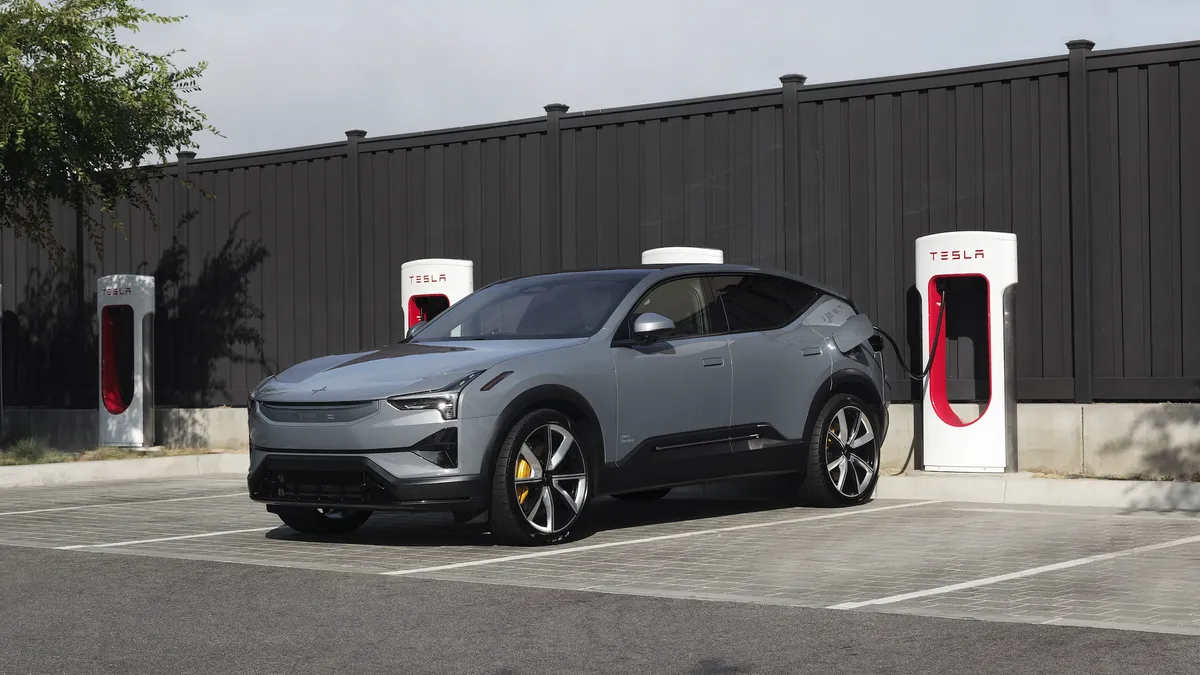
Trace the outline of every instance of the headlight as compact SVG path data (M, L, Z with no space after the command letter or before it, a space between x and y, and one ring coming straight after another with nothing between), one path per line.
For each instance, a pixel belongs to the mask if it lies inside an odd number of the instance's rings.
M423 392L392 397L387 399L390 404L397 409L406 411L419 410L435 410L439 411L443 419L448 421L457 419L459 399L462 394L462 390L485 371L481 370L470 373L440 390Z

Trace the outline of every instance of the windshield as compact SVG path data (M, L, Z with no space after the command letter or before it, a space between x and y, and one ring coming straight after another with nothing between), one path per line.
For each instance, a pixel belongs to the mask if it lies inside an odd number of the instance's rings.
M499 339L540 339L590 337L601 327L628 292L645 276L644 272L629 270L616 272L572 273L536 276L499 283L479 290L437 316L413 338L411 342L428 342L452 340Z

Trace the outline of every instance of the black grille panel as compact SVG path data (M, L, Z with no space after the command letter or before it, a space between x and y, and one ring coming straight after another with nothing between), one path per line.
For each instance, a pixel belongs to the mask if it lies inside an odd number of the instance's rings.
M375 402L364 402L362 403L330 404L289 404L259 403L259 412L265 417L275 422L324 424L335 423L348 423L360 420L374 414L379 410Z
M283 469L270 468L265 471L253 492L253 498L281 502L380 505L392 503L396 500L379 480L366 471Z

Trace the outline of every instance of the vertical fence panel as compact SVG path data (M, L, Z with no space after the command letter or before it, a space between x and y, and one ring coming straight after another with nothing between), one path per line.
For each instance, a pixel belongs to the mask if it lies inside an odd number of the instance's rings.
M464 255L465 246L463 228L465 203L463 166L464 144L453 144L446 146L444 156L443 213L443 256L460 260Z
M638 149L640 153L637 188L639 197L638 228L638 246L640 250L646 250L662 246L662 208L663 204L662 159L662 123L658 120L650 120L640 123Z
M614 229L617 241L617 258L621 264L638 264L640 260L640 210L639 206L640 156L639 150L640 138L640 124L630 123L617 128L617 216Z
M407 175L408 169L407 150L388 151L384 158L387 168L388 182L375 184L386 193L387 218L377 221L375 231L377 242L383 241L385 231L389 247L387 257L381 261L377 257L377 265L381 267L376 273L376 307L383 305L388 308L388 319L389 333L381 338L386 341L390 339L399 339L406 334L407 322L406 311L401 302L401 264L410 258L410 239L407 222L409 192ZM375 203L379 204L381 200L377 198ZM377 337L380 330L377 326Z
M519 138L519 167L518 171L519 193L519 236L520 242L518 268L521 274L534 274L544 270L542 255L542 219L544 215L542 201L542 189L543 135L527 135Z
M1189 61L1180 64L1178 74L1179 109L1176 118L1180 126L1178 151L1180 177L1178 184L1181 188L1179 213L1181 242L1180 249L1181 290L1179 308L1181 319L1180 339L1183 343L1181 375L1185 378L1200 378L1200 349L1191 348L1200 335L1200 225L1200 191L1193 186L1200 186L1200 122L1200 61Z

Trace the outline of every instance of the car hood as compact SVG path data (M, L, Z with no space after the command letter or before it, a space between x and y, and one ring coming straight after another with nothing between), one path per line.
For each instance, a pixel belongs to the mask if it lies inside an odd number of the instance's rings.
M299 363L262 382L253 392L255 400L293 403L357 401L380 399L403 394L440 389L473 371L486 369L511 358L585 343L587 338L546 340L481 340L420 343L397 343L372 351L326 356Z

